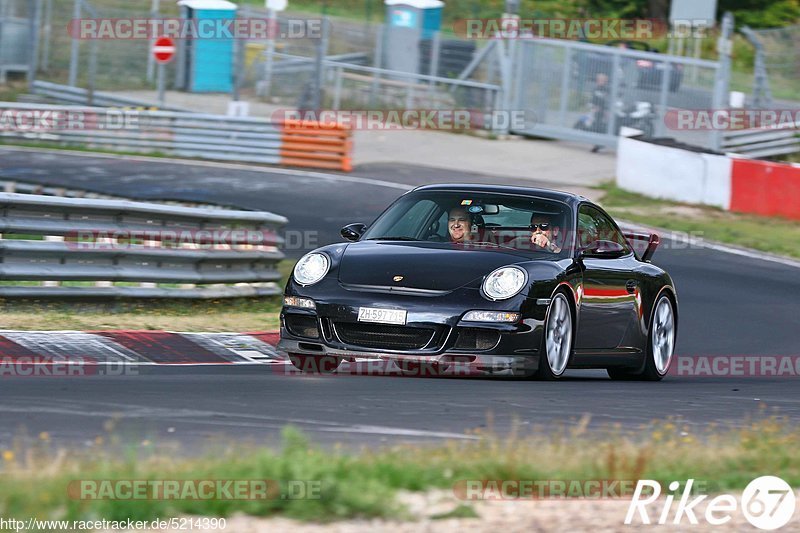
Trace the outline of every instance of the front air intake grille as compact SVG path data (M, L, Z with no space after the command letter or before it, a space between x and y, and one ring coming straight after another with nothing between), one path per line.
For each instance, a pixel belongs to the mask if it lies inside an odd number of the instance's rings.
M496 331L483 328L459 328L457 340L454 348L461 350L487 350L496 346L499 341L500 333Z
M422 328L394 325L339 322L334 322L334 328L339 339L345 344L365 348L395 350L417 350L435 347L441 340L441 330L432 328Z
M287 314L285 317L285 324L288 331L294 336L314 339L319 338L319 332L316 317L312 316Z

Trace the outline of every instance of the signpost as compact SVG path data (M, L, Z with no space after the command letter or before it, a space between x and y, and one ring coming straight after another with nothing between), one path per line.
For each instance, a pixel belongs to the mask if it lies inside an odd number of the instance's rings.
M174 58L176 51L175 41L168 37L163 36L156 39L152 48L152 54L155 60L158 64L158 91L159 107L163 108L165 103L165 65L170 62Z

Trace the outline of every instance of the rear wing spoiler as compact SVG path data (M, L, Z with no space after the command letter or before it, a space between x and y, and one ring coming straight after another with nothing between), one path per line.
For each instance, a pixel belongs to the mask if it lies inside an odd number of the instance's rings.
M649 262L660 243L660 238L658 234L652 233L645 233L629 231L627 232L623 232L624 237L629 241L632 247L636 250L635 241L646 241L647 243L646 248L641 255L641 260Z

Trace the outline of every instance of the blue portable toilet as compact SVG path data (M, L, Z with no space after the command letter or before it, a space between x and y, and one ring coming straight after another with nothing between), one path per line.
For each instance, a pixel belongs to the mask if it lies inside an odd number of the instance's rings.
M442 11L445 4L440 0L384 0L386 8L386 24L385 59L384 64L388 69L409 72L419 73L420 65L420 41L430 40L441 29Z
M233 38L215 34L212 38L191 38L180 41L179 63L177 73L179 87L190 92L219 92L228 93L233 92L235 51ZM179 0L178 4L181 8L182 18L193 23L196 29L198 20L231 20L236 18L237 5L226 0Z

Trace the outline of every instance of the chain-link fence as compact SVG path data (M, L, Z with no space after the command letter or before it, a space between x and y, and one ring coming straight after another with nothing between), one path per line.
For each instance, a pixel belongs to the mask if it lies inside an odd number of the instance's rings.
M481 54L477 42L443 37L440 31L421 37L416 33L382 24L365 23L327 16L324 20L317 19L321 34L278 38L273 42L251 39L241 44L244 68L240 83L241 96L283 105L301 108L320 107L337 110L396 109L430 109L461 108L490 113L498 103L499 80L492 65L492 58ZM283 13L278 19L278 36L292 35L291 27L313 27L310 17ZM242 9L239 13L241 17L266 18L268 13L255 9ZM314 93L318 84L322 88L320 101L316 103Z
M178 39L178 58L166 66L167 89L230 94L230 98L299 110L466 109L478 115L496 112L523 113L527 123L512 128L515 132L613 146L622 126L632 126L651 136L667 136L698 146L719 147L713 129L673 127L669 114L680 109L719 109L727 104L727 73L723 63L632 49L594 45L575 41L537 38L466 40L439 31L413 31L392 25L282 12L269 36L239 36L230 40ZM39 45L38 79L99 91L112 92L155 91L157 83L150 39L74 39L68 30L76 19L182 19L189 15L175 3L159 2L128 2L118 0L4 0L10 6L38 5ZM234 16L238 19L266 20L270 15L266 10L240 5ZM199 70L219 85L196 87L190 81ZM203 48L203 61L187 60ZM787 79L797 79L795 70L786 72Z
M152 87L154 83L152 76L148 76L148 68L151 42L147 40L127 39L74 39L72 33L76 27L73 21L85 19L145 19L154 16L146 2L136 2L106 1L96 4L88 0L29 0L41 2L39 79L97 90L132 90ZM171 8L170 15L174 16L178 14L173 2L162 2L166 5L158 16L165 16L166 8Z
M516 107L525 110L530 121L523 133L591 142L600 145L613 145L622 126L635 127L651 137L667 136L697 146L712 146L711 132L689 127L682 129L667 118L671 109L713 109L724 101L724 95L714 94L718 63L714 62L613 47L589 45L570 41L537 39L529 42L522 42L518 57L519 80Z
M763 47L764 57L764 64L772 93L782 99L800 101L800 48L800 24L781 28L752 30Z

